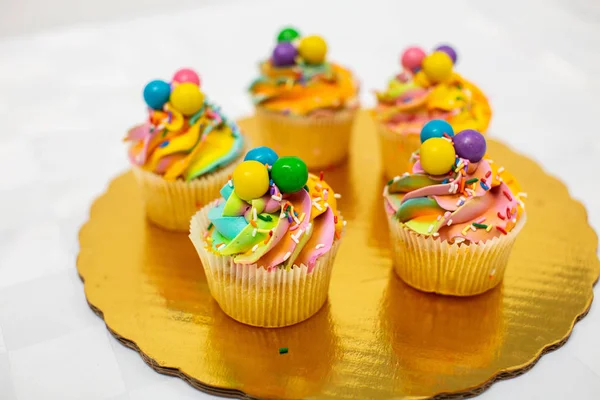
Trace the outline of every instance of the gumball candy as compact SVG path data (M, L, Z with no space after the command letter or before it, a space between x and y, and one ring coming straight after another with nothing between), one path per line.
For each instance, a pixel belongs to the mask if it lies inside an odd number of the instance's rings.
M437 51L428 55L423 59L422 68L425 73L431 82L439 82L444 81L451 77L453 68L452 60L449 55L444 52Z
M406 69L415 72L419 68L421 68L422 62L426 55L425 51L418 47L409 47L405 49L401 56L401 65Z
M204 95L200 90L198 86L192 83L187 82L178 85L174 88L171 94L170 99L171 106L186 116L191 116L200 110L204 101Z
M467 159L472 162L479 162L485 155L487 147L486 140L482 134L475 130L467 129L469 130L464 130L456 134L453 138L454 146L456 153L459 157Z
M424 125L420 134L421 144L431 138L440 138L444 137L444 132L449 136L454 136L454 132L452 126L448 122L439 119L435 119L428 122Z
M325 41L321 36L313 35L302 38L299 44L298 51L300 56L309 64L320 64L324 62L327 51L327 45Z
M454 65L457 61L457 54L455 50L451 46L447 45L440 45L434 50L436 51L440 51L445 53L449 55Z
M421 144L420 151L420 162L423 169L430 175L444 175L450 171L456 159L456 154L453 145L448 140L440 138L431 138Z
M286 156L284 157L280 157L273 165L271 171L271 177L276 185L282 193L293 193L302 189L306 184L308 180L308 170L306 165L300 158L292 156Z
M171 87L167 82L160 80L153 80L146 85L143 92L143 96L146 103L149 107L156 110L160 110L163 108L164 104L168 102L171 91Z
M300 36L299 32L295 29L290 27L287 27L280 31L278 35L277 40L279 42L291 42L296 39Z
M247 160L237 165L233 172L232 179L236 195L243 200L248 201L262 197L269 190L269 174L265 165L260 162L253 160Z
M177 71L172 78L172 82L179 84L188 82L200 86L200 78L198 74L193 70L188 68L184 68Z
M260 147L257 147L249 151L245 156L244 161L250 160L254 160L259 162L263 164L273 166L277 160L278 156L275 151L268 147L264 146Z
M276 45L273 51L272 56L272 61L275 66L281 66L279 67L294 65L296 57L298 54L296 47L292 44L288 42L281 42Z

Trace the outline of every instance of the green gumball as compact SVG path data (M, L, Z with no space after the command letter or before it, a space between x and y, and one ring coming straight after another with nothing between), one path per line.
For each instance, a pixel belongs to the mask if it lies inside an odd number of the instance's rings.
M285 156L279 158L273 165L271 171L271 177L273 181L282 193L293 193L303 189L308 180L308 169L305 163L300 158L293 156Z
M285 28L279 32L277 39L278 42L291 42L296 39L300 36L299 32L295 29L290 27L286 28Z

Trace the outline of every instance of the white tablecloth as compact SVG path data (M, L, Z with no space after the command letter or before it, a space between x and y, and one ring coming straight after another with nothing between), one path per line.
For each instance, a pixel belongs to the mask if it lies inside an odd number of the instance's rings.
M151 78L168 78L179 66L193 66L201 72L205 91L233 117L252 112L244 89L256 73L256 62L268 54L280 26L293 23L306 32L321 33L329 42L331 58L352 66L362 81L364 105L373 105L372 89L382 87L397 69L400 50L413 42L429 48L442 41L454 44L459 50L458 70L479 84L490 97L495 112L490 132L531 157L566 182L573 196L586 204L592 226L600 229L600 136L599 129L600 7L591 0L522 2L517 0L486 2L474 1L310 1L296 2L213 2L198 8L152 16L126 21L73 25L25 36L0 38L0 282L0 400L59 399L168 400L210 398L179 380L157 374L144 364L138 354L121 346L106 330L102 321L89 310L75 268L78 229L87 217L89 205L104 190L109 180L128 167L121 139L126 128L146 117L140 91ZM521 377L496 384L481 397L489 399L600 399L600 309L596 303L587 317L576 326L566 346L542 358L532 370ZM555 223L569 223L557 215Z

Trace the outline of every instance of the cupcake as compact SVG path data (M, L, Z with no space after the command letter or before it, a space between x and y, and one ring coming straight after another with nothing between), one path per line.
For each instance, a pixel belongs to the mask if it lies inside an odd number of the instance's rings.
M223 182L227 181L243 152L243 138L237 125L222 114L219 107L207 100L200 88L200 80L197 74L189 69L180 69L170 83L160 80L151 81L144 88L144 99L148 107L148 121L129 130L125 138L129 144L128 155L145 204L147 217L155 224L168 230L185 231L189 230L189 220L199 208L219 197L219 191Z
M301 37L295 29L287 28L280 32L274 49L270 58L260 63L260 76L251 83L249 90L255 107L263 144L272 148L282 156L296 155L302 158L311 170L324 168L338 164L345 159L348 153L350 137L358 105L358 84L351 72L342 66L326 60L327 45L324 39L317 35Z
M308 173L307 166L300 158L292 156L279 157L271 148L259 147L248 152L243 162L236 167L231 180L221 188L221 198L202 208L191 220L190 237L202 261L211 294L226 314L242 323L264 327L281 327L301 322L316 313L326 301L331 273L344 225L337 209L336 200L338 196L322 178Z
M455 135L450 125L442 120L434 120L429 123L421 133L422 143L418 152L413 157L412 173L407 173L391 180L384 189L384 204L388 218L395 272L408 284L423 291L460 296L475 295L486 291L500 283L503 277L514 242L526 219L522 198L526 197L513 177L498 164L485 157L486 141L482 134L474 130L464 130Z
M487 129L491 116L491 110L487 99L478 87L463 78L453 70L457 59L456 51L449 46L445 45L436 48L429 56L421 48L411 47L405 50L401 58L402 72L390 80L386 91L376 92L377 102L373 115L379 133L384 172L388 178L407 172L410 166L408 162L411 154L420 147L419 134L424 124L433 119L442 119L450 123L456 132L468 129L473 129L483 133Z

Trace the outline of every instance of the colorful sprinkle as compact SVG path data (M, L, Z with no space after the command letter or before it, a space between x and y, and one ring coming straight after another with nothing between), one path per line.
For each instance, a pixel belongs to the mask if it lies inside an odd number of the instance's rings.
M291 252L288 251L284 256L283 261L285 261L291 256Z
M480 184L482 188L486 191L490 190L489 189L489 186L485 184L483 180L479 182L481 183Z
M503 190L503 193L506 198L510 201L514 200L513 199L509 192L505 190Z
M207 230L208 228L208 230L212 229L213 225L212 221L208 226Z
M493 227L493 225L488 225L487 229L486 227L486 232L490 232Z
M517 195L517 197L522 198L527 198L527 193L523 192L519 192Z
M279 354L287 354L288 352L288 348L286 347L281 347L283 348L279 348Z
M272 194L271 198L276 201L281 201L282 199L282 197L281 196L273 195Z
M488 171L485 176L486 179L490 177L491 173L491 171Z
M483 229L487 229L488 227L488 225L479 223L473 223L472 225L476 228Z
M498 212L497 215L500 219L504 220L507 218L500 212Z
M476 183L478 180L478 178L472 178L468 180L464 183L469 184Z
M447 226L450 226L453 222L452 218L451 220L450 218L447 223Z
M334 196L335 199L340 199L342 197L341 194L337 193L335 193Z
M269 215L265 215L259 214L257 217L262 220L265 221L269 222L272 221L272 217Z
M320 171L319 178L320 181L323 181L324 176L324 172L322 171Z
M252 252L254 252L258 249L259 245L257 244L255 244L252 248Z
M252 237L255 237L257 233L257 228L254 228L252 233Z
M497 172L498 176L499 175L503 173L505 169L504 167L500 167Z
M503 233L505 235L507 235L507 231L501 227L500 226L496 226L496 229Z
M315 247L316 250L317 248L317 250L322 248L326 246L325 245L321 243L319 245L318 243Z

